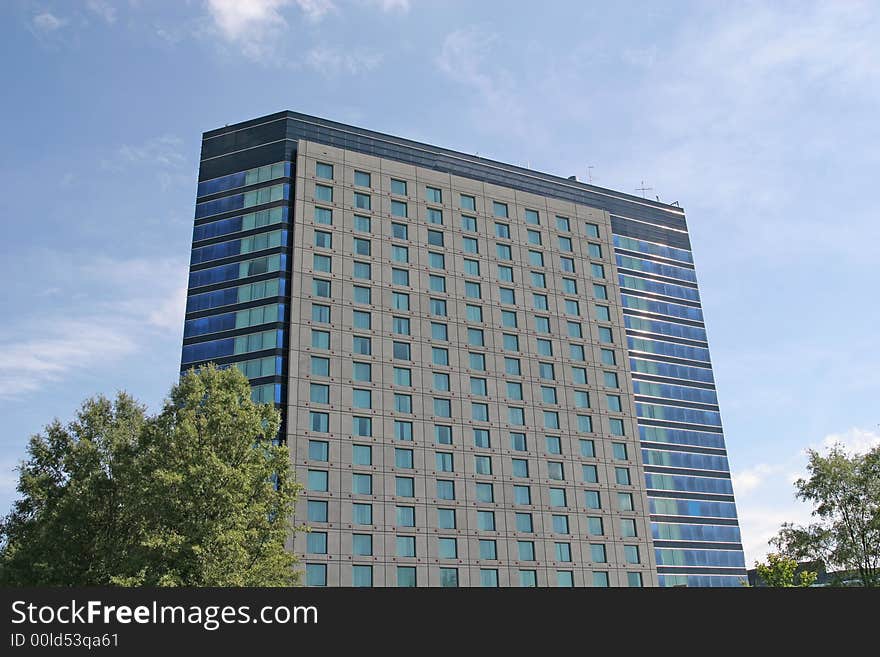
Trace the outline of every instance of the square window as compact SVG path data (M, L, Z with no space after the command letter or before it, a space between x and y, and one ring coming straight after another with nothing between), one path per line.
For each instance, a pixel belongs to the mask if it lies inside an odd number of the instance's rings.
M358 192L354 192L354 204L355 208L365 210L371 210L371 199L370 195Z
M510 239L510 226L507 224L497 222L493 225L495 225L495 236L499 238Z
M329 249L332 248L332 234L322 231L315 231L314 235L315 239L315 246L321 248L325 248Z
M312 304L312 321L320 323L330 323L330 307L328 306L316 304Z
M638 572L627 572L627 582L629 587L643 587L642 574Z
M361 215L354 215L354 219L353 223L355 231L368 233L371 232L371 222L370 217Z
M310 414L310 429L313 431L325 433L329 432L329 414L325 413L312 411Z
M443 247L444 245L444 236L442 232L433 230L427 230L427 240L429 245Z
M415 527L415 508L408 506L396 506L396 525L402 527Z
M588 533L592 535L600 536L604 535L604 528L603 519L600 517L591 517L593 516L587 518L588 524Z
M535 559L534 541L517 541L518 551L518 559L521 561L534 561Z
M316 165L316 177L328 180L333 180L333 165L325 163L317 162Z
M491 457L484 455L475 455L474 459L475 465L475 473L482 475L492 475Z
M603 373L603 379L605 387L618 388L619 386L618 376L615 372L605 371Z
M449 374L440 372L432 372L433 386L436 391L449 392L450 390L450 379ZM447 365L448 363L448 355L447 357Z
M627 460L628 456L627 445L624 443L614 442L616 443L612 443L613 457L617 460Z
M369 382L372 380L371 371L371 363L353 362L353 381L360 381Z
M359 525L373 525L372 508L372 504L366 503L352 503L352 523Z
M394 435L395 439L403 441L413 441L413 426L412 422L408 421L394 420Z
M624 467L615 467L615 479L617 484L622 485L631 485L631 480L630 476L629 469Z
M371 313L364 311L353 311L353 321L352 323L354 328L364 330L371 330Z
M465 215L461 215L461 226L462 230L470 232L477 232L477 221L476 217Z
M312 356L311 359L311 374L314 376L323 376L328 377L330 374L330 360L327 358Z
M464 259L464 271L465 275L469 276L480 277L480 266L479 261L467 259Z
M371 355L371 338L360 336L353 336L353 348L352 346L353 353L361 355Z
M633 495L630 493L621 493L617 493L618 503L618 509L621 511L634 511L633 499Z
M352 406L358 409L372 409L371 396L371 391L368 389L353 389Z
M307 504L307 511L308 521L313 522L327 522L328 514L328 503L325 501L309 500Z
M327 585L327 568L326 564L306 564L306 586L318 586L322 587Z
M545 436L547 452L551 454L562 454L561 443L561 438L558 436Z
M515 451L527 451L527 443L525 434L515 432L510 434L511 445L511 449Z
M399 342L392 342L392 354L394 359L407 361L411 361L411 346L409 343Z
M308 470L307 475L307 490L319 492L328 492L328 472L320 470Z
M428 222L432 224L441 225L443 224L443 215L441 210L436 208L430 208L430 207L426 209L426 217Z
M393 194L405 196L407 193L407 182L402 180L394 179L392 178L390 182L391 184L391 191Z
M498 277L499 281L504 282L513 282L513 271L512 267L507 266L503 265L498 265Z
M437 480L437 499L454 500L455 498L455 494L454 481L450 480Z
M445 258L443 254L434 252L428 252L429 267L440 269L445 269Z
M399 335L410 335L410 319L405 317L396 317L392 317L392 332Z
M561 534L569 534L569 527L568 516L564 515L552 515L551 519L552 519L553 532Z
M317 207L317 205L314 209L314 223L324 225L332 225L333 221L332 218L332 210L327 208Z
M461 209L471 211L476 211L475 202L475 198L469 195L461 194L460 197L460 205Z
M308 440L308 456L309 460L318 461L328 461L329 457L329 443L325 441Z
M578 338L583 338L582 326L579 322L567 321L567 328L569 337Z
M372 448L368 445L352 445L352 464L366 466L372 465Z
M594 441L589 439L580 439L579 441L580 453L582 457L587 458L595 458L595 448Z
M512 475L515 477L525 478L529 476L528 461L524 459L512 459Z
M437 508L438 528L443 529L456 529L456 524L455 509L441 508Z
M556 542L555 544L556 560L563 562L571 562L571 548L570 543L564 542Z
M391 216L405 218L408 216L408 208L406 202L395 200L391 200Z
M635 537L637 536L637 532L636 528L635 519L629 518L621 518L621 535L626 538ZM639 563L637 561L633 563Z
M495 531L496 526L495 523L495 516L493 511L478 510L477 515L478 529L482 531Z
M590 547L591 561L595 563L607 563L606 548L604 544L591 544Z
M598 473L597 466L588 464L582 464L583 481L587 483L598 483Z
M395 477L395 495L398 497L414 497L414 479L410 477ZM400 524L400 513L402 508L407 509L411 507L398 507L398 524Z
M354 285L353 288L353 299L354 303L363 304L367 305L371 303L371 289L372 288Z
M353 434L360 437L372 437L372 419L368 417L363 417L355 416L353 419Z
M640 562L639 548L635 545L624 545L624 554L626 563L631 564L639 564Z
M352 492L355 494L372 495L372 475L366 474L354 473L352 476Z
M398 587L404 588L417 587L417 571L415 567L407 566L397 566L397 579Z
M413 469L413 450L409 449L395 448L395 467L407 469Z
M567 502L565 489L561 488L549 488L550 496L550 505L556 507L567 507Z
M473 431L474 443L476 447L485 448L490 448L490 433L487 429L482 429L474 428Z
M429 287L431 291L435 292L446 293L446 279L444 276L431 274L433 275L429 275Z
M494 216L502 218L508 218L508 208L507 204L496 201L493 201L493 212Z
M480 482L475 483L476 499L477 502L488 503L494 503L494 493L492 483Z
M409 271L404 269L392 268L392 284L397 285L405 286L409 286Z
M497 569L480 569L480 583L482 587L499 587L498 578L498 573Z
M327 185L315 184L315 199L324 202L328 202L328 203L333 201L333 188Z
M514 495L514 503L521 505L530 505L531 503L530 487L523 485L513 485Z
M601 502L600 495L599 491L589 491L585 491L585 502L586 508L591 509L601 509Z
M352 565L352 587L373 587L373 575L372 566L356 565Z
M497 545L495 540L491 539L479 539L479 560L497 560Z
M496 255L498 259L503 260L512 260L512 250L510 246L506 244L496 243Z
M541 232L534 230L527 230L527 237L528 243L535 245L541 245L542 241Z
M610 327L599 326L598 328L599 338L600 342L607 343L614 343L613 337L612 330Z
M369 187L371 186L371 177L370 173L361 171L354 171L354 183L356 186Z
M592 243L588 243L588 253L591 258L602 258L602 252L600 244Z
M447 324L431 322L431 331L432 339L446 341L448 341L448 333Z
M448 445L452 444L452 427L447 425L434 425L434 430L435 442L438 444L443 444Z
M591 263L591 273L593 278L605 279L605 273L604 266L600 264L595 263Z
M391 229L392 238L397 239L404 240L408 240L408 225L399 223L392 222ZM404 247L397 247L400 248L406 248Z
M441 204L442 202L442 193L441 189L432 187L426 187L426 202Z
M608 365L616 365L616 359L614 350L610 349L606 349L602 348L601 351L601 360L603 364Z
M517 512L515 515L515 527L516 531L527 533L532 533L533 531L532 513L525 513Z
M590 223L585 223L585 232L588 237L599 239L599 229L598 225Z
M526 209L524 212L525 223L533 225L539 225L540 223L539 214L536 210Z
M440 568L440 587L458 587L458 568Z

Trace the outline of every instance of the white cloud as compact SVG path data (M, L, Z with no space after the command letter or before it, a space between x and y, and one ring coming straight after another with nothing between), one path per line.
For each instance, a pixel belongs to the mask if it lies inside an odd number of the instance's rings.
M804 504L796 502L792 498L791 502L785 505L775 505L771 507L758 501L738 502L738 513L746 564L746 568L753 568L756 560L764 560L767 554L772 549L768 543L770 539L776 536L782 524L788 522L792 522L796 524L808 524L810 520L810 509Z
M73 319L63 312L38 318L26 318L12 330L0 336L0 350L5 356L0 362L0 400L8 401L73 376L95 372L109 364L134 355L153 338L180 341L183 324L187 263L181 260L143 258L123 260L86 254L75 256L65 253L47 254L54 266L66 274L59 286L87 290L79 302L80 309L89 309Z
M339 49L321 46L310 50L306 57L307 64L316 71L329 75L334 75L342 72L355 75L373 70L380 65L382 58L381 54L366 52L344 52Z
M237 44L245 56L256 61L267 62L276 60L275 49L279 37L288 24L282 12L288 6L296 5L304 16L311 22L318 22L327 14L337 10L332 0L206 0L207 9L221 36L228 41Z
M365 0L365 4L376 6L384 12L400 11L405 13L409 11L411 5L410 0Z
M56 31L65 25L67 21L56 16L49 12L43 12L33 17L32 22L34 28L42 33L48 33Z
M186 164L186 158L182 153L180 148L183 142L180 138L170 135L166 135L150 139L140 144L135 145L125 144L118 148L117 157L122 160L124 164L148 164L166 167L179 167Z
M517 87L511 74L507 71L494 65L495 58L492 53L499 42L498 35L480 27L473 26L456 30L446 35L435 63L440 71L459 84L472 90L475 103L471 108L471 119L486 129L520 137L530 136L534 140L536 129L535 122L528 119L522 100L523 95L517 92Z
M833 433L824 437L821 442L816 448L821 452L823 452L839 443L848 454L864 453L872 449L880 444L880 432L854 427L847 431L840 433Z
M115 23L117 16L117 9L105 0L88 0L87 5L88 9L108 23L111 24Z
M732 473L732 481L735 493L738 495L747 495L765 484L769 478L781 471L782 467L777 465L763 464L759 464L751 468Z

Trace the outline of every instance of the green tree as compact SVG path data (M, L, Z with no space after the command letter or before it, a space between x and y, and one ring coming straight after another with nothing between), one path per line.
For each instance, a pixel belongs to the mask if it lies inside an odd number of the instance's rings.
M797 570L798 564L797 560L778 554L772 553L767 555L767 564L756 562L757 576L769 587L809 587L814 583L818 573L804 570L798 574Z
M840 445L836 445L824 456L814 450L809 451L808 478L796 481L797 497L813 504L813 515L818 521L807 526L785 524L771 543L781 553L796 560L821 560L829 570L840 570L853 573L863 587L875 587L880 585L880 445L865 454L848 455Z
M299 486L293 481L287 447L273 443L280 424L280 413L270 405L252 403L248 381L235 367L221 370L209 365L197 372L189 371L172 390L160 414L147 418L144 408L122 392L113 403L101 397L84 402L75 421L64 427L57 420L29 441L29 459L21 466L18 490L21 496L0 527L0 584L21 585L283 586L297 584L296 558L284 546L293 529L290 520Z

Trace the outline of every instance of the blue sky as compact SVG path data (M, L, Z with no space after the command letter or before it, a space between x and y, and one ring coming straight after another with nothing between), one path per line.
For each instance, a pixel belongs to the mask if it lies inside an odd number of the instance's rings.
M793 499L791 481L804 470L803 450L840 440L855 450L880 442L880 362L876 345L880 229L874 197L880 163L880 10L872 3L613 3L549 2L541 4L418 0L118 0L11 0L0 6L0 64L4 93L0 139L3 295L0 345L0 513L10 505L26 439L56 416L68 420L84 397L125 389L156 410L177 373L200 138L204 131L287 108L563 175L593 176L595 184L632 192L644 181L662 201L679 201L688 213L748 560L763 556L766 540L784 520L806 521L808 511Z

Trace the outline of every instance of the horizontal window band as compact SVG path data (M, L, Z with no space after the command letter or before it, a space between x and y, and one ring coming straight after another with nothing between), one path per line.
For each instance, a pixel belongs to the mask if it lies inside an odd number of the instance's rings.
M287 303L289 299L283 296L272 296L224 306L220 306L203 310L186 313L185 317L185 321L230 313L275 303Z
M727 494L717 494L695 493L680 491L667 491L663 490L647 489L647 496L651 498L676 499L683 500L694 500L716 502L734 502L734 496Z
M230 280L194 288L189 288L189 292L188 296L221 290L228 288L233 288L262 281L278 278L289 278L290 271L280 270L278 271L268 272L249 277ZM282 251L283 256L288 254Z
M723 575L740 575L745 579L747 576L747 571L741 567L732 567L728 568L713 566L657 566L657 570L658 574L680 574L685 575L689 574L694 575L716 574Z
M283 362L287 362L287 347L276 347L257 351L249 352L228 356L218 357L206 360L201 360L183 364L180 370L187 370L193 367L199 367L211 362L217 365L227 365L239 362L273 356L279 356L283 358ZM287 382L285 376L276 376L276 378L284 379L283 383Z
M240 208L197 219L194 219L193 226L199 226L248 213L254 213L264 210L268 210L274 207L286 207L291 208L291 213L294 200L292 197L288 200L282 199L246 208Z
M225 265L238 263L262 257L279 254L292 254L292 245L283 245L236 255L214 260L207 261L196 265L191 265L189 269L190 273Z
M705 325L703 321L693 320L655 313L638 309L623 307L622 310L624 315L629 315L643 319L657 321L662 321L690 326L705 329Z
M694 469L644 464L644 472L649 473L676 475L702 477L721 479L731 479L730 472L714 470Z
M649 292L647 291L621 286L620 289L621 294L626 294L635 297L675 304L685 306L702 310L701 302Z
M656 548L672 548L695 549L711 549L735 551L741 551L743 548L741 543L717 542L695 541L674 541L654 539L653 543Z
M637 258L663 265L668 265L678 267L685 269L690 269L695 271L695 265L684 261L671 258L667 258L659 255L641 252L616 246L613 246L614 253L628 257Z
M715 391L715 384L685 379L647 374L635 371L631 373L633 381L642 381L689 387Z
M697 347L702 348L709 348L708 341L703 341L677 337L659 333L640 330L629 328L625 328L626 335L644 339L649 339Z
M231 338L252 333L275 329L285 329L287 322L273 321L265 323L219 332L185 338L183 341L184 346L228 338Z
M680 400L663 397L659 397L636 394L634 396L637 402L655 405L671 406L696 410L703 410L716 412L720 412L720 407L716 404L709 404L684 400Z
M218 236L192 242L193 249L216 245L224 242L247 238L259 234L281 229L290 231L292 224L286 220L279 222L237 232L223 234Z
M740 526L737 518L717 518L697 516L674 516L655 514L650 514L650 522L663 523L702 525Z
M626 268L619 266L617 268L618 273L630 276L641 278L658 282L665 283L698 290L698 284L694 282L663 276L653 272Z
M692 453L703 454L714 456L727 456L727 450L723 448L718 448L694 446L680 445L676 443L661 443L642 440L640 443L641 448L651 449Z

